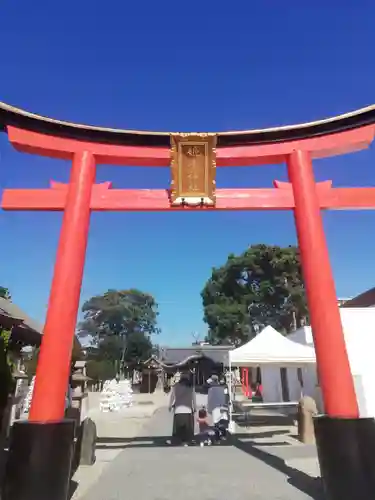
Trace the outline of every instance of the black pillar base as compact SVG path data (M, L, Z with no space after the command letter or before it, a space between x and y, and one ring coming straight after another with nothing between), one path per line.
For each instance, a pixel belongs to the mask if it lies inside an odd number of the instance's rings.
M46 423L18 422L13 425L6 469L2 490L2 500L67 500L69 493L74 442L75 421L71 420L63 420L58 422Z
M371 418L350 419L338 418L333 418L326 416L319 416L314 421L315 432L318 455L323 483L327 500L375 500L375 419Z

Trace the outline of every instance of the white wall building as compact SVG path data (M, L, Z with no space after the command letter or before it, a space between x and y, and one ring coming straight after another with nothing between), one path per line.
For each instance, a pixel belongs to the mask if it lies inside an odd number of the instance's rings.
M375 349L375 308L370 307L368 308L340 308L340 312L348 355L355 386L360 413L360 417L375 417L375 361L374 357ZM293 341L308 346L314 346L313 337L311 327L303 327L288 335L288 338ZM305 374L307 387L306 391L317 400L318 406L322 406L317 387L317 379L316 370L309 369ZM291 388L297 385L293 381L293 375L288 373ZM338 386L337 391L341 390ZM314 392L312 387L315 387Z

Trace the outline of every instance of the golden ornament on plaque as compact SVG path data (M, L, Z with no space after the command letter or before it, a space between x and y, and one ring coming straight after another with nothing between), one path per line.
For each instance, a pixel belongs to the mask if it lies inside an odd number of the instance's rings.
M216 170L216 134L171 134L171 202L172 206L178 206L182 205L193 206L213 206L215 203L215 188L216 184L215 180Z

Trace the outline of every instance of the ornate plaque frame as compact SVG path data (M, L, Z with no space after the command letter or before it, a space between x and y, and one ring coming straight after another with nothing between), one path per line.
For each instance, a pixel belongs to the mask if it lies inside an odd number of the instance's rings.
M216 134L181 133L171 135L171 202L172 206L188 205L195 206L202 205L211 206L215 206L216 172Z

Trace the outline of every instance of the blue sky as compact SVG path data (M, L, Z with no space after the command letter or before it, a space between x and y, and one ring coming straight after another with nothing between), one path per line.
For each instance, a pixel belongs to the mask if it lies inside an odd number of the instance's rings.
M371 104L375 101L374 29L375 5L371 0L354 2L323 1L254 2L238 0L234 3L191 0L187 3L115 0L95 3L87 0L56 2L44 1L3 2L0 8L2 39L0 100L48 116L79 122L113 127L187 131L192 130L208 131L265 127L324 118ZM292 214L275 212L225 213L93 213L82 294L82 300L111 288L135 287L153 293L160 305L161 343L179 345L192 342L191 332L204 333L200 292L213 267L224 263L229 252L242 252L248 245L260 242L283 245L293 244L296 240ZM10 288L16 302L38 320L44 321L61 219L59 213L22 213L0 212L0 284ZM350 296L374 285L375 212L332 212L323 214L338 296ZM0 137L0 187L47 187L49 180L67 181L69 165L65 162L25 155L13 151L3 133ZM317 180L333 179L335 186L375 186L375 147L359 153L315 162ZM116 188L167 188L169 181L169 169L103 166L98 167L97 181L111 180ZM284 166L218 169L217 187L271 187L273 179L287 179Z

